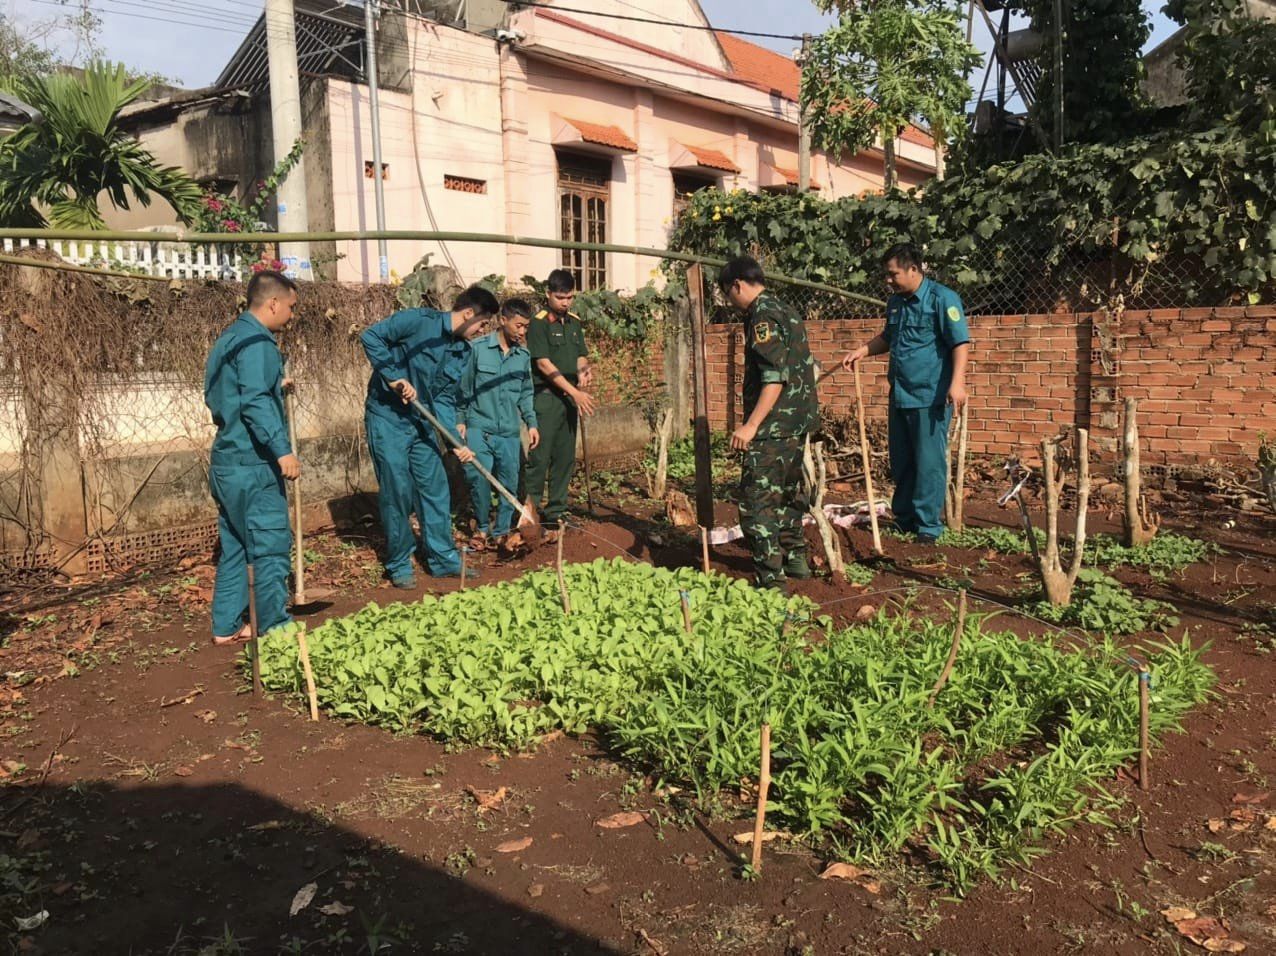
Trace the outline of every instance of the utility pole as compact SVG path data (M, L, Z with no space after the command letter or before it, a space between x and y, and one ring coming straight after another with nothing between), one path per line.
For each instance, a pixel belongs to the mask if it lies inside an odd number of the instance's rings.
M1056 152L1060 152L1064 144L1064 79L1063 75L1064 45L1063 0L1053 0L1054 26L1054 93L1055 103L1053 128L1055 148Z
M806 110L799 93L799 111L798 184L799 194L804 195L808 192L810 184L810 132L806 116ZM811 36L808 32L802 36L802 46L795 54L794 58L800 71L804 69L809 57Z
M379 0L364 0L365 12L365 72L369 89L376 221L376 228L380 231L386 230L384 191L382 173L383 168L379 116L379 83L376 54L376 23L379 11ZM389 280L389 269L387 240L383 237L378 239L379 274L383 284Z
M299 85L293 0L265 0L264 19L267 44L274 161L280 163L304 134ZM276 197L277 227L280 232L309 232L304 154L280 186ZM289 277L313 280L308 241L281 245L279 255Z

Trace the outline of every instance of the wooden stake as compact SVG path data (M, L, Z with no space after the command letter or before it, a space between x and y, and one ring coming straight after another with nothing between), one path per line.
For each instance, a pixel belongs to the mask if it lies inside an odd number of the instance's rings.
M250 651L252 658L253 693L257 696L262 696L262 687L260 665L260 652L257 615L255 603L255 579L254 568L252 564L247 564L249 620L250 630Z
M882 547L871 474L871 454L866 432L864 403L858 362L853 366L861 451L874 548L875 553L880 555L884 553Z
M306 604L304 573L304 551L302 517L302 504L300 479L290 482L292 493L294 549L294 587L293 604L299 606ZM290 390L285 396L285 404L290 444L293 456L297 456L297 443L296 408L294 392Z
M763 723L761 729L761 758L757 808L756 808L751 865L754 872L760 872L767 797L771 781L770 772L770 742L771 728L768 723Z
M557 575L563 608L565 615L571 615L571 603L565 580L563 568L563 543L565 535L565 525L560 521L558 527L559 532L557 544L557 554L556 561Z
M703 573L707 575L711 573L710 555L709 546L709 532L708 528L701 526L700 530L701 534L702 554L702 567Z
M687 591L683 590L679 592L684 624L684 629L687 633L691 633L693 629L690 604L689 595Z
M302 623L297 634L299 656L302 664L309 704L311 720L317 722L319 718L316 689L310 659L304 623Z
M705 527L713 526L713 510L711 434L708 413L708 395L706 329L706 317L703 268L698 262L688 266L686 277L688 295L691 305L691 327L693 372L695 476L697 523Z
M468 547L463 547L459 549L460 559L460 565L459 590L463 591L466 585L467 567L467 561Z
M1137 676L1139 691L1140 722L1139 731L1140 738L1139 781L1140 789L1147 792L1150 788L1149 769L1149 735L1150 673L1146 666L1140 666Z
M967 592L964 588L960 590L956 624L948 657L939 677L933 687L927 706L932 708L938 695L947 682L953 669L959 650L960 642L963 635L967 608Z

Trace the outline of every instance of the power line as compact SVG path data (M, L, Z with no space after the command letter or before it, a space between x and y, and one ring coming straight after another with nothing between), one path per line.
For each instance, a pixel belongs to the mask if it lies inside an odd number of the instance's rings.
M240 35L242 30L227 27L217 26L206 21L198 23L189 21L153 16L121 10L111 10L110 12L117 16L128 17L173 25L189 27L195 27ZM32 0L32 2L65 10L65 5L57 0Z
M560 6L555 4L525 0L501 0L508 5L521 7L542 8L567 13L574 13L610 19L673 27L707 32L724 33L733 35L788 40L799 42L804 38L800 35L780 34L718 27L711 25L693 24L613 13L603 13L586 9Z

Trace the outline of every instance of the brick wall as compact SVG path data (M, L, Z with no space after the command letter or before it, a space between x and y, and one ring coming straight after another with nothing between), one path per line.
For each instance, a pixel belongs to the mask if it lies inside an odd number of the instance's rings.
M1024 454L1066 424L1088 427L1099 452L1115 453L1120 431L1121 406L1126 396L1139 398L1144 465L1202 463L1210 459L1236 463L1253 460L1260 432L1276 433L1276 305L1248 308L1130 311L1116 323L1104 314L1064 314L981 316L970 319L974 344L967 384L971 395L970 446L971 454ZM732 427L739 422L743 345L739 326L713 326L708 339L711 422L715 428ZM850 347L868 340L880 330L880 321L849 320L810 323L808 331L814 354L825 369L835 366ZM869 418L885 418L887 391L884 359L868 359L860 372ZM839 371L820 386L821 403L837 414L854 410L853 378Z

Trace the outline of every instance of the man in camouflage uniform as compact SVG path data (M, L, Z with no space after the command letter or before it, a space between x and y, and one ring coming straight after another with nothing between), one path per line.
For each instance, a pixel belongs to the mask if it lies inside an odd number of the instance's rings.
M725 264L718 282L726 297L745 314L746 354L743 397L746 420L732 435L731 447L744 453L739 496L740 524L753 557L757 586L784 589L786 578L801 579L811 578L803 529L803 459L806 436L817 427L819 418L815 366L802 317L766 289L764 271L755 259L743 255Z

